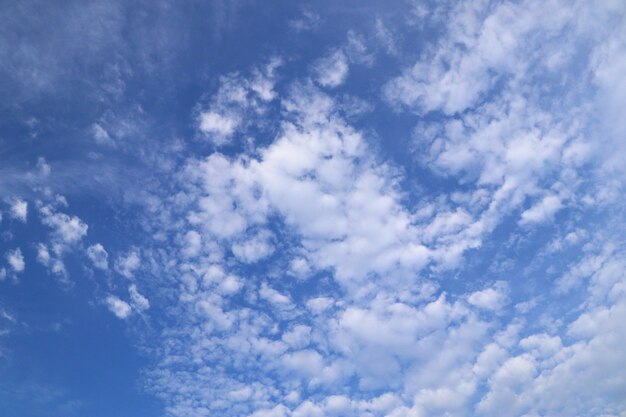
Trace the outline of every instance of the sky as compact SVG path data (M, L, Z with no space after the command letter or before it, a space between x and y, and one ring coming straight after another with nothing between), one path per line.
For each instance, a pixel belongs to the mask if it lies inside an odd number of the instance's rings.
M0 417L626 417L626 205L626 3L620 0L309 1L25 0L0 3Z

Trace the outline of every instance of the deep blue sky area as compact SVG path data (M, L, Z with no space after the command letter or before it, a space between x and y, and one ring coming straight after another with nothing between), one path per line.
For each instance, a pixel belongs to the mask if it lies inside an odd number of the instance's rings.
M626 417L626 332L626 245L624 229L626 69L626 7L619 1L462 0L321 1L0 1L0 417L486 417Z

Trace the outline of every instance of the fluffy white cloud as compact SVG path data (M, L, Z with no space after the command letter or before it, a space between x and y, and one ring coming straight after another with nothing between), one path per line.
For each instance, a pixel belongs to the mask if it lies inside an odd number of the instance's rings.
M37 160L37 167L41 176L45 177L49 176L51 172L51 168L50 166L44 157L39 157Z
M131 306L128 303L113 295L109 295L105 300L108 308L115 316L121 319L125 319L131 314L132 310Z
M498 311L506 304L508 296L507 295L507 285L504 281L499 281L492 287L471 293L468 297L468 301L470 304L483 309Z
M40 208L40 212L43 224L44 224L53 229L56 238L61 242L65 244L74 244L83 238L87 233L88 227L81 219L76 216L70 216L66 214L57 212L51 206L44 206Z
M378 159L363 134L342 119L340 105L308 82L292 84L288 96L281 98L280 128L272 143L237 155L210 154L206 159L190 160L179 177L184 191L169 201L180 221L173 227L180 249L167 266L178 288L173 297L177 325L166 334L159 347L161 361L152 377L154 391L165 400L171 415L327 416L524 415L617 415L625 404L617 395L625 387L615 370L622 369L623 354L610 355L622 341L615 324L622 319L624 294L623 264L615 248L597 254L584 247L585 258L557 283L557 294L549 288L555 266L534 265L504 281L478 288L464 281L478 278L461 262L468 249L488 258L487 252L528 251L523 240L535 230L518 227L546 222L562 210L588 208L589 167L595 155L594 143L573 116L585 112L570 106L572 96L557 101L543 90L560 89L552 81L577 51L577 42L554 40L565 28L576 27L576 36L584 37L573 14L559 0L544 5L531 0L519 2L465 2L442 8L448 21L441 40L423 52L419 63L386 86L387 98L423 115L415 131L415 153L421 165L447 187L409 202L400 185L405 178L394 166ZM247 104L257 91L231 77L207 111L236 108L242 127L261 114ZM531 280L521 303L515 291L521 278ZM564 304L542 308L540 318L534 310L553 296ZM562 239L573 252L585 237ZM562 300L564 292L575 288L580 299ZM577 374L602 383L590 390ZM327 86L340 85L346 75L330 77ZM341 50L346 68L351 60L347 47ZM566 223L558 233L568 237L572 230ZM500 236L515 228L508 242ZM434 276L440 288L426 279Z
M237 74L233 74L221 78L220 86L207 109L202 110L198 116L198 127L201 133L216 145L223 145L229 142L238 131L245 130L247 122L245 116L249 114L262 114L265 110L265 106L275 98L274 86L276 69L281 65L281 60L276 58L269 61L265 66L255 69L249 77L245 78Z
M199 127L200 131L206 134L214 134L223 137L229 137L234 133L239 123L235 116L223 115L217 113L213 111L208 111L200 115L200 123Z
M133 278L136 270L140 268L141 264L141 259L139 253L135 250L130 250L127 254L119 256L116 260L115 265L115 270L120 274L125 277L129 279Z
M336 51L322 59L315 65L316 79L319 84L323 86L332 88L341 85L347 78L349 70L348 60L345 54L341 51Z
M108 253L101 244L97 243L92 245L87 248L87 254L89 258L96 268L103 270L108 269Z
M149 300L140 293L139 292L135 284L131 284L129 287L129 293L131 304L133 308L140 312L147 310L150 306Z
M23 272L25 268L25 262L20 248L17 248L8 252L6 255L6 259L9 265L14 272L17 273Z
M39 243L37 247L37 261L49 269L53 273L62 277L62 278L66 278L67 272L64 264L61 257L64 250L63 246L57 244L53 244L52 251L52 255L50 252L49 247L42 243ZM67 283L64 279L62 282Z
M19 220L25 223L27 220L28 208L28 204L26 201L17 199L11 205L10 211L11 217Z
M190 230L185 234L184 238L185 244L182 250L183 256L191 258L198 256L200 254L202 247L202 236L198 232L194 230Z
M274 249L272 242L272 236L268 231L263 231L243 241L233 244L232 249L234 255L241 261L247 263L253 263L265 258L273 253Z
M108 146L112 146L116 143L111 137L107 131L102 125L98 123L94 123L91 127L91 133L95 142L101 145Z

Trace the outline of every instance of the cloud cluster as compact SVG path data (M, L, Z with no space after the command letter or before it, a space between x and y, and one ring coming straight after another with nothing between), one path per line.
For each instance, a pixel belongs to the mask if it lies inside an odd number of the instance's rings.
M526 415L619 415L625 405L618 394L626 386L618 374L626 357L616 353L622 340L617 326L624 311L623 251L607 249L602 255L591 253L553 288L544 283L547 298L577 288L584 304L562 321L548 308L536 323L526 321L537 301L514 299L514 281L496 280L450 293L428 277L456 268L462 278L467 273L462 262L468 251L480 248L499 227L513 228L519 237L549 223L566 210L601 210L608 202L589 194L601 186L594 175L597 139L583 135L594 117L576 105L579 93L595 98L593 85L570 94L554 83L543 97L543 83L554 79L580 57L578 43L589 40L605 47L589 30L590 24L556 0L541 8L535 1L518 2L465 2L447 10L448 25L440 42L413 67L385 86L386 100L422 115L415 130L414 152L420 164L435 176L454 182L453 186L410 206L400 186L404 175L391 164L380 160L359 131L340 116L338 103L307 80L293 83L287 95L280 98L280 131L271 144L240 155L215 154L190 160L179 176L183 191L167 201L173 216L186 219L176 225L174 258L166 269L176 277L176 325L165 331L158 348L161 363L148 374L148 389L164 399L170 416L327 416ZM346 55L341 50L318 61L314 76L321 87L339 86L348 75ZM241 121L231 124L206 112L213 131L230 135ZM566 230L568 245L579 247L591 234ZM571 27L577 36L563 47L559 35ZM580 75L576 66L563 82L567 87ZM580 374L601 382L591 389Z
M274 90L276 69L281 65L280 59L274 58L265 66L255 69L252 78L245 78L238 74L231 74L220 79L219 89L211 99L208 108L202 109L198 116L198 125L200 132L217 146L228 144L236 133L245 130L249 114L263 114L267 105L274 99L276 94Z
M292 77L292 59L272 59L246 73L231 73L218 79L213 93L200 100L192 116L197 134L177 164L158 149L155 158L168 161L167 168L151 174L147 190L125 192L125 198L148 209L138 214L140 235L116 249L113 234L90 239L94 231L47 188L44 201L6 200L12 227L28 227L38 215L49 238L33 245L39 263L67 280L64 258L80 253L83 269L94 283L97 304L138 331L139 345L152 356L142 382L146 390L163 400L166 416L284 417L567 416L624 416L626 352L626 254L623 236L624 130L626 47L626 9L621 2L470 0L416 5L409 22L376 15L369 38L348 30L344 43L328 47ZM88 128L94 142L114 153L134 130L132 117L114 123L105 115ZM413 62L368 80L382 97L357 98L343 93L359 86L350 79L378 65L375 48L386 50L385 63ZM0 279L27 272L28 247L7 232ZM422 40L419 57L401 50L411 43L400 32L434 24L442 26ZM323 17L308 9L300 19L286 22L294 34L320 29ZM366 122L353 117L375 107L389 106ZM37 162L40 177L50 180L50 166L42 157ZM391 136L408 126L409 148ZM13 319L0 307L0 325Z

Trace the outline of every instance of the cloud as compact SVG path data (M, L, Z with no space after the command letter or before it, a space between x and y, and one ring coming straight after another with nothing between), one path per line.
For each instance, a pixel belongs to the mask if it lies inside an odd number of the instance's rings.
M23 272L25 268L25 262L20 248L17 248L8 252L6 255L6 259L9 265L14 272L17 273Z
M341 51L336 51L322 59L315 65L316 79L321 86L332 88L337 87L345 81L348 75L349 69L348 61L346 55Z
M39 207L39 212L42 223L52 229L51 237L49 243L39 243L37 258L38 262L47 267L52 273L61 277L61 282L65 284L70 284L67 278L68 273L62 259L75 248L82 240L87 235L88 227L80 218L63 213L58 212L54 207L47 205L43 205Z
M140 268L141 264L141 259L139 253L135 250L130 250L127 254L119 256L116 260L115 265L115 270L120 274L125 277L129 279L133 278L136 270Z
M624 263L619 244L596 251L603 236L577 238L579 227L594 229L581 218L598 218L597 148L586 109L579 106L589 81L606 84L621 62L599 53L597 78L588 78L589 56L580 43L595 48L594 38L583 32L578 18L564 2L469 2L440 6L441 38L426 39L419 60L386 84L384 96L396 109L410 110L393 116L406 123L416 123L413 141L400 167L376 151L377 136L353 126L333 88L343 84L354 63L370 64L364 39L352 32L347 44L313 64L314 79L295 80L287 89L275 88L273 69L258 67L245 76L233 73L221 78L218 89L194 113L200 135L216 146L231 145L205 155L189 157L174 175L176 184L151 196L160 212L142 221L152 237L146 247L134 248L116 259L115 270L131 280L128 303L110 294L105 303L120 319L149 308L153 316L163 314L163 331L150 347L157 357L146 375L146 388L164 401L168 416L307 416L544 415L617 415L624 407L620 323L624 318ZM488 267L493 261L512 260L505 282ZM167 303L151 303L138 289L147 287ZM377 21L378 43L390 42L386 27ZM236 141L254 130L263 131L244 144ZM541 247L559 237L558 253ZM528 225L545 224L540 236ZM390 53L402 43L387 43Z
M503 308L508 300L508 291L507 284L503 281L498 281L493 285L495 286L471 293L468 297L468 302L472 305L483 309L497 311Z
M294 19L288 21L288 25L294 32L298 33L310 31L313 31L319 28L319 27L322 22L320 15L312 11L308 10L304 10L301 17Z
M396 45L396 41L392 33L384 22L381 18L376 18L375 33L376 37L383 46L388 54L392 55L396 55L398 53L398 49Z
M11 205L10 211L11 217L21 221L22 222L26 223L27 219L28 209L28 204L26 201L17 199Z
M105 146L115 146L115 141L111 137L107 131L102 125L98 123L94 123L91 127L91 132L94 139L97 144Z
M440 110L447 114L453 114L473 107L482 98L498 85L498 81L508 76L514 79L521 78L534 68L524 60L527 51L536 48L544 54L551 54L560 45L554 41L553 34L558 33L568 22L571 16L561 3L556 1L536 9L534 1L526 1L518 4L506 1L495 4L491 11L487 4L476 1L468 1L455 5L449 16L447 36L441 40L441 45L427 54L411 68L388 84L385 91L388 98L393 102L413 106L424 112Z
M131 284L129 287L129 294L131 302L132 307L136 310L140 312L144 311L150 308L150 304L148 299L143 296L137 289L136 284Z
M95 267L99 269L104 270L108 269L108 253L101 244L97 243L92 245L87 248L87 254L89 258Z
M530 208L524 211L521 215L520 224L524 225L540 223L545 221L553 217L563 205L559 197L552 195L548 195L539 202Z
M232 135L237 127L238 123L234 116L222 115L212 111L201 113L200 118L200 131L206 134L213 134L222 137L228 137Z
M274 252L274 246L272 243L272 235L267 231L263 231L242 242L235 243L232 247L233 253L238 260L247 263L254 263L270 255Z
M53 253L51 254L48 246L40 242L37 247L37 261L49 269L53 273L62 277L63 278L62 282L67 283L65 279L67 275L67 271L63 262L61 258L63 254L64 248L58 244L54 244L52 249Z
M51 168L50 166L44 157L38 157L37 162L37 167L41 176L45 177L49 176L51 172Z
M186 233L184 238L185 242L185 245L182 251L184 256L192 258L197 256L201 253L202 247L202 237L196 230L191 230Z
M57 239L64 244L70 245L80 241L83 237L87 235L88 226L79 218L76 216L70 216L66 214L57 212L51 206L44 206L40 208L40 212L43 224L53 229L56 240Z
M132 310L131 306L126 302L113 295L109 295L105 300L108 308L115 316L121 319L125 319L131 314Z
M224 145L232 141L233 136L247 128L247 116L253 114L264 114L267 106L275 97L274 85L276 80L276 72L282 63L279 58L273 58L264 66L255 68L247 78L235 73L220 78L220 85L217 92L211 97L209 105L200 111L197 117L198 128L202 135L218 146Z

